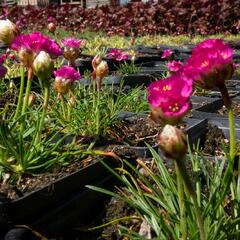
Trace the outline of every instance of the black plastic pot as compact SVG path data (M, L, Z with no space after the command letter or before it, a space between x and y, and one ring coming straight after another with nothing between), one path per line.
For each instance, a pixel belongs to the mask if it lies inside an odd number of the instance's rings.
M223 105L223 101L221 99L217 98L206 97L200 96L191 96L192 109L198 109L198 110L203 108L204 110L205 106L208 110L208 108L212 108L212 104L214 109L216 103L216 105L221 105L221 106Z
M57 228L59 231L63 229L59 229L60 223L64 228L64 221L67 225L69 220L65 219L65 216L73 215L76 210L81 212L76 212L76 214L80 214L83 219L88 217L88 211L91 211L95 200L95 205L100 204L94 198L96 197L87 192L85 186L86 184L95 185L108 180L111 176L108 170L98 161L87 166L67 176L61 178L48 184L48 185L15 200L9 200L3 199L0 203L0 226L20 224L29 224L35 228L38 228L42 231L54 232ZM116 161L110 157L103 160L111 166L116 166ZM92 198L90 209L86 206ZM78 202L78 208L76 209L77 200ZM82 203L82 209L80 210L81 205ZM57 219L55 214L58 214ZM64 211L60 209L67 209ZM47 220L49 218L53 221ZM60 222L58 226L56 225Z
M202 137L202 133L201 129L206 129L207 125L207 120L202 120L190 118L184 118L183 121L187 126L185 129L186 134L187 133L190 146L193 147L196 143L197 145L197 139ZM143 114L128 112L123 112L119 115L119 119L121 119L129 122L133 122L137 119L140 118L144 118L148 116L147 114ZM148 147L143 147L127 146L133 151L134 151L137 156L142 158L146 158L151 157L151 153ZM156 144L152 146L156 151L158 149L158 145Z
M203 105L203 106L193 109L192 113L193 115L193 117L202 118L227 118L227 115L225 116L220 115L217 111L222 108L224 104L222 99L216 99L212 102L210 102L208 103ZM238 98L234 98L231 100L239 103L240 101L240 99ZM238 119L238 117L235 117L235 119Z

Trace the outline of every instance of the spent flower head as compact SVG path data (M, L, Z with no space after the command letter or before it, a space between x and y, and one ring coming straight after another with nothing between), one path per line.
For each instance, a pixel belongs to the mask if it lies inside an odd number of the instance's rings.
M190 102L190 97L192 93L192 80L184 75L180 72L178 72L173 75L165 79L161 80L151 83L147 90L148 90L148 100L150 104L152 109L151 113L151 117L157 122L161 123L166 124L166 123L175 125L175 124L179 123L189 110L191 105Z

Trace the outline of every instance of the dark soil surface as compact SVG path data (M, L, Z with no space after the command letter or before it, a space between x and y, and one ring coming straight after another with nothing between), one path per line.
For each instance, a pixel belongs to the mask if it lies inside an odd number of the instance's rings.
M227 147L228 145L228 141L224 135L223 131L220 129L215 125L213 125L209 124L207 130L205 142L204 144L203 153L207 155L214 156L223 156L224 154L223 150L223 145L224 143Z
M233 111L235 117L240 117L240 103L236 101L232 101L232 105ZM217 111L220 115L225 116L228 114L227 110L225 106L222 107L222 108Z
M1 183L0 186L0 195L4 196L10 199L16 199L26 194L44 187L52 183L56 180L66 176L77 171L78 170L92 163L96 160L91 157L90 157L80 161L73 162L73 163L63 167L58 166L53 169L52 172L36 175L38 176L23 176L19 181L17 184L5 183Z

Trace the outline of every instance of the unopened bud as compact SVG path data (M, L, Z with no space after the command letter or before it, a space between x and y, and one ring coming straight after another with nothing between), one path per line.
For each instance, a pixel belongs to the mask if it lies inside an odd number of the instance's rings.
M33 92L32 91L29 95L28 102L28 106L31 107L32 107L36 100L36 94Z
M6 20L0 20L0 41L4 44L8 46L10 45L15 38L19 33L19 31L16 25L9 20L8 19Z
M166 157L176 160L182 159L185 155L187 151L187 144L186 137L185 133L181 130L175 127L170 125L166 125L159 136L159 141L158 141L160 149L162 150Z
M43 51L41 51L37 56L34 61L33 64L33 70L35 75L42 80L49 80L51 77L54 66L53 62L49 54Z
M50 22L47 26L49 32L54 33L56 30L56 25L52 22Z
M65 47L64 50L63 54L66 59L70 61L75 61L79 56L81 52L80 48L69 48Z
M98 54L93 58L92 62L92 66L94 70L96 69L98 65L102 62L102 59L100 55Z
M97 66L96 71L96 77L98 77L102 79L103 78L107 75L109 71L107 62L105 61L101 61L101 63Z

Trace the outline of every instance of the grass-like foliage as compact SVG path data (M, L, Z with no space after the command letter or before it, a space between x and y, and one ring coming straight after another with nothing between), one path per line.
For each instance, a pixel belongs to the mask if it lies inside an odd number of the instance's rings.
M173 239L177 240L182 239L192 239L199 240L200 236L193 202L187 191L184 191L183 198L184 205L181 207L182 201L179 200L178 186L176 173L170 173L162 158L150 147L156 168L153 172L144 162L139 162L144 169L148 176L142 175L136 167L130 163L124 160L126 168L118 168L113 170L103 162L103 163L118 179L121 183L121 186L116 193L100 188L88 186L88 188L104 193L124 201L136 210L136 215L131 217L138 217L145 220L151 229L152 239L160 239L162 240ZM190 175L193 180L193 184L197 195L197 203L202 215L206 235L205 238L209 240L226 239L238 239L240 235L239 226L240 222L239 201L239 197L233 201L230 189L227 183L231 179L232 173L228 171L232 168L226 166L229 160L218 161L214 162L214 164L205 162L202 158L190 153L191 159L187 163ZM134 239L148 239L123 226L119 226L119 230L122 235ZM236 182L232 186L231 192L239 195L240 185ZM181 223L184 219L184 228L182 228Z

